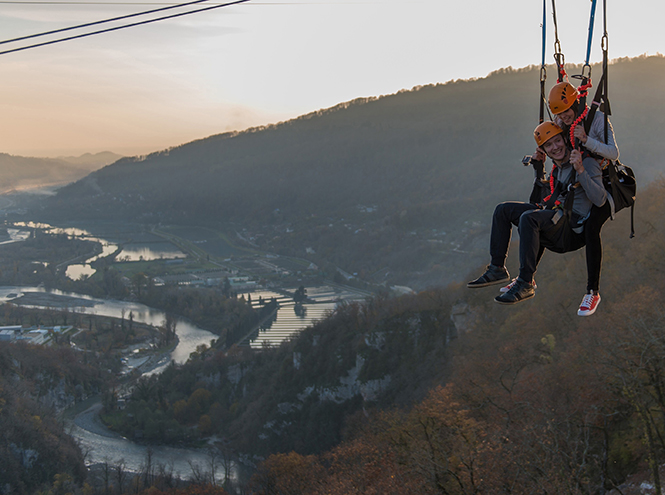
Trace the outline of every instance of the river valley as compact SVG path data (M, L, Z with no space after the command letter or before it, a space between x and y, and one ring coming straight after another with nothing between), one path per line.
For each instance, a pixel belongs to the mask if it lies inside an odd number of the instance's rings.
M108 430L98 418L99 402L80 404L74 414L69 415L68 423L71 435L75 437L86 454L86 464L107 463L111 465L123 464L128 472L139 472L145 463L147 454L151 453L153 465L162 465L182 478L191 478L193 465L204 471L210 471L210 457L206 449L193 449L139 444ZM258 287L249 291L239 291L238 297L250 298L255 308L263 300L277 299L279 306L275 316L245 337L241 345L259 349L268 346L275 346L292 337L302 329L327 316L341 301L360 300L368 296L368 292L331 284L330 286L306 286L307 298L302 304L295 305L292 295L297 287L277 289L262 289ZM131 314L134 321L155 326L161 326L167 318L165 312L135 302L94 298L86 295L46 289L40 286L0 286L0 301L36 308L65 309L70 312L126 319ZM209 345L216 335L181 318L176 325L178 344L169 354L151 357L149 368L140 370L145 373L159 373L171 362L184 363L200 344ZM83 229L63 229L42 224L24 223L19 227L43 229L54 234L63 234L101 243L101 252L92 253L89 258L77 260L67 266L66 273L69 278L89 277L95 273L91 263L100 258L111 255L122 248L116 240L93 234ZM176 259L185 255L175 246L153 241L139 247L123 244L120 257L123 262ZM11 230L11 242L20 242L29 238L29 230ZM233 467L231 476L237 476L238 468ZM218 467L215 471L223 477L223 470Z
M140 472L150 449L153 464L165 466L184 479L192 475L192 466L197 466L204 471L210 471L210 456L205 449L192 449L139 444L110 431L99 421L98 414L101 404L93 402L69 420L70 431L86 454L86 462L90 464L107 463L111 465L124 464L127 471ZM259 299L276 298L280 305L274 319L248 336L243 343L253 348L278 345L312 323L325 317L339 301L363 298L362 293L335 287L307 287L309 300L296 309L295 304L285 291L278 292L265 290L244 294L244 297L251 297L254 304L258 304ZM138 303L132 302L93 298L85 295L64 292L56 290L48 291L41 287L11 287L0 287L0 300L8 302L15 301L29 307L67 309L72 312L122 318L132 313L134 321L157 326L162 325L167 316L164 312ZM149 373L159 373L172 361L184 364L197 346L203 344L209 345L217 336L185 320L178 320L176 328L178 343L171 353L150 369ZM237 475L237 468L232 468L232 476ZM223 470L218 468L219 477L223 475Z

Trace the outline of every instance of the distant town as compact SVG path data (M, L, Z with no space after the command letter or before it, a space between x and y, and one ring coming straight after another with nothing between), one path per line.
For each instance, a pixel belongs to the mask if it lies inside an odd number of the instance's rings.
M20 325L13 326L0 326L0 342L23 342L38 345L47 345L51 342L52 338L55 334L64 334L73 330L74 326L59 326L45 327L41 326L35 327L34 326L25 328Z

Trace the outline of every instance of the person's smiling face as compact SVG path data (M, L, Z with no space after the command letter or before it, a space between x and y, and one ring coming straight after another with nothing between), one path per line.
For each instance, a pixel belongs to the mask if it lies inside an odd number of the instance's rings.
M569 152L568 148L561 134L557 134L544 143L542 147L546 154L554 161L558 163L562 163L568 158Z
M572 107L567 110L558 114L557 115L557 116L561 121L564 124L569 127L574 121L576 117L575 111L574 111Z

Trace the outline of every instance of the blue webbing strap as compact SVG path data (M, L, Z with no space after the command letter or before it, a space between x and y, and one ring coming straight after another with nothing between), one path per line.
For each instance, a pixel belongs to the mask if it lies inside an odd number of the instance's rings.
M546 13L546 0L543 0L543 9L542 32L542 57L541 66L545 67L546 44L546 24L547 20Z
M593 30L595 18L596 0L592 0L592 4L589 25L589 29L587 49L585 65L589 65L590 55L591 51L591 47L593 36Z

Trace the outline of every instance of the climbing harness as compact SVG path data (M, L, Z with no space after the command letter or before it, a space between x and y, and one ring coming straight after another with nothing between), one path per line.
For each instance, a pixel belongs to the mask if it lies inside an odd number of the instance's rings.
M608 144L609 134L609 117L611 110L608 95L608 53L607 8L606 0L603 0L603 34L601 40L602 58L602 75L590 106L586 104L588 93L592 86L590 58L593 34L597 0L592 0L589 23L585 62L580 75L569 76L580 80L580 85L577 89L579 95L578 116L570 126L569 135L570 142L574 149L581 149L581 143L574 135L576 126L582 124L588 136L597 110L602 109L604 117L604 143ZM612 208L612 219L615 212L627 207L631 207L631 233L629 237L634 238L634 206L636 191L635 175L632 169L616 161L605 159L601 165L603 172L603 182L606 189L611 196ZM554 51L554 58L557 68L557 84L569 79L565 69L565 60L558 35L558 27L555 0L551 0L555 34ZM544 80L546 76L544 61L546 31L543 23L543 58L540 75L541 95L540 123L542 123L544 116L542 105L544 98ZM553 165L549 183L550 195L543 199L555 207L560 206L555 200L556 182L555 177L556 165ZM544 18L546 6L543 0Z

